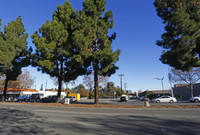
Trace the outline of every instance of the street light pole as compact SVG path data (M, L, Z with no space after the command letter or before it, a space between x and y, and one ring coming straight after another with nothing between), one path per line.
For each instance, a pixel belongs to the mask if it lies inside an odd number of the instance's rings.
M124 74L119 74L118 76L120 77L121 87L121 96L122 94L122 76L124 76Z
M171 89L172 92L171 93L172 97L174 97L173 89L172 84L172 79L171 81L172 77L172 76L170 72L170 66L168 69L168 77Z
M164 77L162 78L153 77L154 79L161 80L162 87L163 93L164 96L164 87L163 83Z

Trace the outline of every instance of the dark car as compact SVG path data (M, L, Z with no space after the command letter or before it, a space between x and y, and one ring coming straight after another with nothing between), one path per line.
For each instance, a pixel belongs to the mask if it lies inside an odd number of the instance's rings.
M37 92L36 94L32 94L30 100L32 102L39 102L40 100L40 96Z
M22 95L20 96L16 99L20 102L26 101L30 101L31 97L30 95Z
M40 102L45 103L55 103L57 101L58 97L56 95L53 95L45 97L41 99L40 98Z

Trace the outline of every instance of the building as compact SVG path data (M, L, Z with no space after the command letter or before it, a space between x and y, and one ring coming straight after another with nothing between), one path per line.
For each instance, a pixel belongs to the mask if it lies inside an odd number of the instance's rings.
M7 90L6 95L7 95L6 99L8 100L12 100L17 99L18 96L23 95L30 95L36 93L40 92L39 91L34 89L26 89L12 88L7 88ZM0 99L2 99L2 95L3 95L4 88L0 88Z
M163 96L164 95L172 96L172 90L170 89L168 90L147 90L153 92L154 93L154 97L158 98L159 97Z
M46 97L52 95L57 95L58 91L58 90L51 89L47 89L43 91L42 91L37 92L39 93L41 97ZM62 90L61 93L61 98L64 98L67 94L67 90Z
M146 90L145 92L139 93L139 97L145 96L144 95L146 91L150 92L154 92L153 93L152 97L155 98L161 97L161 96L165 95L172 96L172 90L171 89L167 90Z
M173 90L174 95L177 99L178 100L188 100L191 96L191 92L188 84L175 84ZM193 95L195 96L200 94L200 83L197 83L193 85Z

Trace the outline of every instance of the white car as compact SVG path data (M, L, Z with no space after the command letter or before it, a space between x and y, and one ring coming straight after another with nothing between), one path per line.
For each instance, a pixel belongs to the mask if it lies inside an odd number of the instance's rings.
M192 97L189 99L191 103L192 102L197 102L195 103L200 102L200 95L196 95L198 96Z
M170 103L177 102L176 98L175 97L167 96L162 96L159 98L154 99L154 102L158 103L162 102L166 102Z
M124 102L123 101L127 102L129 99L130 98L126 95L122 95L120 98L120 102Z
M70 103L77 103L77 99L75 97L71 96L66 96L62 99L61 99L60 103L64 104L65 103L65 99L68 98L70 99Z

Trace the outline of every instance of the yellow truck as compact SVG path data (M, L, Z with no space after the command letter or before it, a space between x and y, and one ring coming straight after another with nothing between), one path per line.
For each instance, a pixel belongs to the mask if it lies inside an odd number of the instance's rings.
M68 96L72 96L76 98L78 102L79 100L80 102L80 94L78 93L76 94L68 94Z

